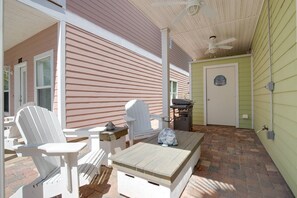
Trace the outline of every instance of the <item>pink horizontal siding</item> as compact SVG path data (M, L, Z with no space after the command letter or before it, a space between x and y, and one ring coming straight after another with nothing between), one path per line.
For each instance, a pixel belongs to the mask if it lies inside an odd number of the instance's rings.
M57 42L57 25L54 25L40 32L28 39L24 41L4 52L4 64L10 66L10 69L13 73L14 65L18 64L18 59L21 58L25 61L27 61L27 102L34 101L34 56L53 49L54 51L54 77L56 74L56 64ZM10 114L13 115L14 109L14 75L11 75L10 78ZM56 86L56 79L55 77L54 82ZM56 102L56 98L54 98L55 104ZM56 106L54 103L54 107Z
M100 1L78 0L71 0L67 2L67 9L76 14L105 29L118 35L159 57L161 57L161 33L159 29L127 0L112 0ZM187 71L188 71L188 62L192 59L178 46L173 44L173 48L170 50L169 57L171 63Z
M162 105L162 94L161 65L115 44L73 26L67 25L66 32L66 116L67 127L78 127L102 125L109 121L113 121L116 125L124 125L123 114L124 116L124 106L129 100L138 98L146 101L149 104L151 113L161 113Z

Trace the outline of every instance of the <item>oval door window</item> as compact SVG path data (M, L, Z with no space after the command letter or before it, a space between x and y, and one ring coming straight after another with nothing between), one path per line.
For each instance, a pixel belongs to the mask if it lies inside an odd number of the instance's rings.
M221 75L217 75L214 79L214 85L218 86L222 86L226 85L227 81L225 77L226 76Z

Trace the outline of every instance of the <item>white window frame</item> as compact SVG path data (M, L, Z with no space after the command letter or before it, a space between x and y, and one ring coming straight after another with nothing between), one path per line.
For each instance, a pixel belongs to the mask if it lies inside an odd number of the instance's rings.
M38 105L37 95L37 91L38 89L51 88L51 111L53 111L53 97L54 89L53 91L54 85L54 65L54 59L53 55L54 55L53 49L50 50L45 52L38 55L34 56L34 102ZM37 79L36 74L37 68L36 62L41 59L46 58L46 57L50 57L51 67L51 85L49 86L37 87L36 82Z
M178 81L173 79L170 79L170 82L169 81L170 85L170 103L172 106L173 91L172 93L173 87L173 83L171 83L171 82L175 82L176 84L176 100L178 97L178 92L179 94L178 85Z
M3 76L5 72L8 72L8 90L5 90L4 87L4 81L3 84L3 94L6 92L8 92L9 100L9 110L8 112L4 111L5 116L11 115L10 114L10 109L11 111L10 105L11 107L10 96L10 66L4 66L3 74ZM4 103L4 99L3 97L3 101Z

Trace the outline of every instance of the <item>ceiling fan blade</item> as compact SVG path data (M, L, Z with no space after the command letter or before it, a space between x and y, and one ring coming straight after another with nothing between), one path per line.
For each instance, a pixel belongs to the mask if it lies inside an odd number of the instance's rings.
M221 45L217 46L217 48L224 49L232 49L234 47L232 46L224 45Z
M232 42L236 40L236 38L232 37L233 38L226 39L217 43L216 44L216 45L220 45L225 44Z
M205 4L202 4L200 10L203 14L204 15L210 18L213 18L217 16L217 12L211 7Z
M186 5L187 3L187 1L182 1L174 0L176 1L170 0L166 0L168 1L156 1L152 3L152 6L158 7L160 6L164 6L179 5Z
M181 21L183 17L187 14L187 11L185 7L173 20L171 24L174 25L180 21Z

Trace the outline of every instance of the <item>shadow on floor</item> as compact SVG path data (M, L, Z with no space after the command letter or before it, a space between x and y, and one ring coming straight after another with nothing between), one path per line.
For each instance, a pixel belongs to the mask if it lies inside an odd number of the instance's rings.
M13 159L17 157L16 153L14 151L6 150L5 148L5 159L4 160L5 162Z
M202 143L201 156L199 163L181 197L267 197L294 197L288 186L262 144L254 131L249 129L237 129L233 127L217 126L195 126L193 130L205 133L204 143Z
M108 167L102 166L101 167L100 175L97 175L91 182L91 184L80 187L80 197L96 197L100 198L104 196L103 195L109 192L111 187L110 183L109 185L108 183L110 179L112 172L113 169Z

